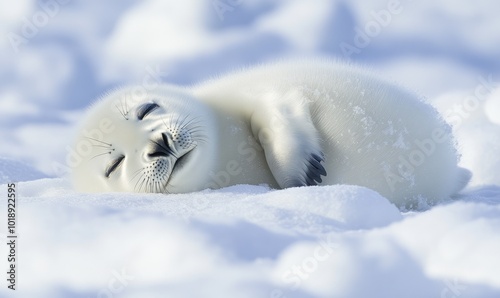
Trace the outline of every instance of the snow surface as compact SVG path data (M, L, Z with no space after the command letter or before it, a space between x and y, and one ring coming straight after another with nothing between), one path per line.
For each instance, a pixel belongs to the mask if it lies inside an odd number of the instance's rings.
M25 19L32 20L48 1L0 1L0 190L5 195L7 182L18 182L18 292L9 291L4 277L0 297L472 297L500 297L500 56L500 24L498 0L477 0L470 3L451 1L399 1L399 8L360 51L346 58L339 46L343 42L353 44L357 30L365 28L395 4L390 0L356 1L325 0L227 1L233 8L220 15L214 8L213 1L68 1L15 52L6 34L21 34ZM364 64L426 96L454 126L462 166L474 172L470 185L461 195L427 210L403 213L371 189L345 185L275 190L262 186L239 185L229 188L182 195L134 194L83 194L74 192L65 177L67 149L76 122L95 98L107 89L127 83L139 83L153 70L162 82L190 84L228 70L280 58L329 56ZM7 270L7 245L0 245L0 270ZM6 203L0 204L0 222L6 223ZM6 228L0 227L5 242Z

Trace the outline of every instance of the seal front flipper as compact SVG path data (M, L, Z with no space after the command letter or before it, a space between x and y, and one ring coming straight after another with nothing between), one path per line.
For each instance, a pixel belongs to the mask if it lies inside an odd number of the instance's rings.
M289 187L308 186L317 185L322 182L321 176L326 176L327 174L324 168L321 164L324 160L323 154L319 155L314 153L313 152L305 164L305 169L300 170L296 173L296 177L292 172L290 176L285 180L283 186L280 182L280 186L285 188ZM273 169L270 170L275 174L274 173Z
M254 110L251 119L252 130L255 137L260 143L264 150L267 163L275 179L282 188L316 185L322 182L322 177L327 175L326 171L322 164L324 160L324 155L321 149L319 135L311 119L308 104L301 96L301 92L288 92L286 96L282 96L279 100L263 100L260 106Z

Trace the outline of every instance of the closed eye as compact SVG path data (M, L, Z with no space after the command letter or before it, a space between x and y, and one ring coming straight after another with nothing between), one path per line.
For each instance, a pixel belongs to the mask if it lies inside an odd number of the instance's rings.
M117 158L110 162L105 171L105 177L108 178L122 163L125 157L126 156L122 155L121 156Z
M143 120L143 118L156 109L159 108L159 105L155 103L146 103L138 107L137 112L137 116L139 120Z

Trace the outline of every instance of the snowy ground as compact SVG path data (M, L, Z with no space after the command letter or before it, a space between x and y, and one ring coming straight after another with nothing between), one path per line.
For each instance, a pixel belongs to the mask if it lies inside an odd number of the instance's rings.
M331 0L229 1L136 1L0 1L0 188L5 197L8 182L18 182L18 291L7 290L6 273L0 291L2 297L500 297L500 55L500 4L492 0L477 0L470 3L451 1L335 1ZM226 189L181 195L83 194L74 192L65 177L65 162L72 129L86 107L100 92L121 84L139 83L152 71L160 81L189 84L230 69L279 58L298 56L320 56L337 57L365 64L426 96L454 126L462 158L461 165L473 171L473 180L461 196L428 210L404 213L368 188L341 185L273 191L264 186L236 186ZM0 232L6 241L6 204L4 199L0 207ZM0 270L7 271L7 245L0 245ZM213 3L232 3L225 12L215 10ZM345 51L347 44L356 50L350 54ZM360 38L359 31L368 31L367 38Z

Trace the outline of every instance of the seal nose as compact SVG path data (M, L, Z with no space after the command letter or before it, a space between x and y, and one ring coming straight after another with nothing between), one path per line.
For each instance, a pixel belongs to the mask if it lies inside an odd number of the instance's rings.
M162 133L162 138L155 141L153 141L154 145L150 153L146 154L151 158L162 157L167 157L171 155L175 156L174 152L172 149L168 135L166 133Z
M148 157L153 158L161 157L165 157L169 156L169 154L165 152L161 151L156 151L152 153L148 153Z

